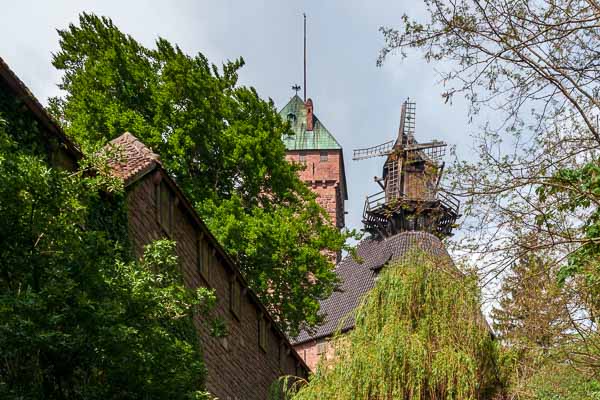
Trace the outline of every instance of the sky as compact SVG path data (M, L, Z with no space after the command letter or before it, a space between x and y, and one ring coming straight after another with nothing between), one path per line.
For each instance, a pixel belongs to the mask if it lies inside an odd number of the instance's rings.
M384 39L379 30L380 26L399 27L402 13L417 18L425 16L422 4L415 0L327 1L235 1L231 0L199 1L155 1L127 0L77 1L57 0L49 1L3 1L0 19L0 55L25 83L44 105L49 97L59 95L60 74L51 64L52 53L58 51L58 36L56 31L76 22L80 13L86 11L110 17L119 28L147 46L152 46L159 36L179 45L188 54L202 53L215 65L243 56L246 64L240 73L240 84L255 87L262 98L272 98L279 110L293 94L292 85L302 84L303 56L302 13L307 14L307 96L313 99L315 113L343 147L349 197L346 206L348 212L346 226L361 229L361 217L365 196L379 191L372 177L380 176L383 159L352 161L352 150L385 142L397 136L401 104L407 97L416 102L416 136L419 141L438 139L456 146L458 156L469 157L471 144L466 102L460 98L454 99L453 104L445 104L441 96L443 88L436 70L444 66L425 63L416 52L403 61L400 56L390 56L382 67L376 67L376 60Z

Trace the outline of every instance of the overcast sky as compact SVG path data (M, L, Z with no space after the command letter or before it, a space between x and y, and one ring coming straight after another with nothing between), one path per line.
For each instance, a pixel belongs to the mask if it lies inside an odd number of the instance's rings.
M118 27L147 46L152 46L158 36L166 38L191 54L201 52L216 64L242 56L247 62L240 75L242 84L254 86L263 98L272 98L280 109L293 94L291 87L294 83L302 84L302 12L308 15L308 96L313 99L315 113L344 148L349 195L347 227L360 228L364 196L378 191L372 177L381 174L382 159L355 162L351 160L352 149L381 143L392 139L397 133L401 103L408 97L417 102L416 136L418 140L440 139L457 146L458 155L468 156L470 144L467 111L464 101L456 98L453 105L445 104L439 94L444 90L435 71L439 66L425 63L416 56L404 60L391 56L383 67L376 67L376 59L383 42L379 26L398 26L403 12L413 16L424 15L421 4L412 0L390 1L242 1L220 0L210 1L65 1L3 1L0 22L0 55L45 105L48 97L60 94L56 86L61 76L50 64L51 54L59 48L57 30L77 21L78 14L86 11L110 17Z

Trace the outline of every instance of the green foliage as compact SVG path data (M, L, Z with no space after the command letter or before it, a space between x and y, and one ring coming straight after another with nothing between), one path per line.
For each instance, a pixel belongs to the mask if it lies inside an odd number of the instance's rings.
M322 399L463 399L491 398L498 383L496 375L496 345L481 314L478 289L475 277L462 275L444 260L431 258L421 252L415 252L409 256L393 263L382 272L375 287L365 298L356 312L356 327L347 334L339 334L335 341L336 361L332 364L322 363L310 381L293 396L293 400Z
M251 287L258 292L274 314L285 316L293 335L299 321L313 327L322 320L318 315L319 305L315 299L326 299L331 294L331 283L338 282L329 259L322 254L323 249L331 249L332 244L337 248L342 248L345 238L329 226L329 222L323 218L320 207L314 202L307 202L304 208L288 207L277 207L269 210L259 207L254 207L249 215L238 200L222 202L220 207L204 205L202 214L208 216L206 222L212 227L212 232L222 240L222 244L240 261L243 271L248 276L254 276ZM318 285L311 282L311 275L319 280ZM240 243L245 244L240 250Z
M600 291L596 290L600 285L600 268L598 262L600 255L600 243L598 239L600 235L600 210L598 206L600 199L600 160L594 160L576 168L559 170L552 178L549 186L540 188L537 194L543 198L551 196L560 198L559 209L569 211L587 210L588 212L583 223L583 245L569 257L569 264L562 269L560 277L563 282L568 278L583 274L585 286L590 290L590 305L600 312Z
M347 236L325 223L327 215L316 203L313 195L297 177L297 167L285 161L285 148L280 137L291 133L288 125L281 120L272 102L262 100L254 89L237 85L237 72L244 63L242 59L225 63L220 71L201 54L190 57L161 37L157 40L155 49L147 48L119 30L110 19L82 13L78 26L70 25L68 29L59 31L61 49L54 55L53 64L64 73L60 87L67 92L66 97L51 99L51 110L63 123L67 132L84 145L103 144L126 131L131 132L160 154L164 166L192 200L200 214L232 257L239 262L250 284L286 328L295 333L303 321L311 325L317 322L318 300L328 297L336 283L332 265L325 254L342 250Z
M568 263L563 266L559 274L559 279L563 283L572 278L589 313L593 316L600 312L600 254L600 206L600 160L596 159L577 168L561 169L551 178L551 185L538 190L538 196L543 197L552 197L559 200L558 207L562 210L581 213L583 217L581 228L582 232L581 245L568 257ZM596 332L596 340L600 340L597 330Z
M211 301L211 293L188 291L183 285L174 254L174 242L159 241L147 247L143 260L136 262L130 259L122 227L126 225L122 192L99 191L98 187L111 188L103 184L101 175L91 176L52 169L27 144L29 133L18 131L15 115L8 112L0 130L0 276L0 397L19 399L83 399L202 398L204 368L192 320L193 312L206 313Z
M563 0L541 1L500 0L472 1L424 0L424 19L415 20L404 14L398 28L381 28L385 41L379 63L397 51L407 58L415 48L429 61L443 61L441 72L444 88L443 98L450 103L455 95L464 93L473 116L486 107L495 116L474 132L476 161L456 161L451 170L453 192L464 196L465 226L470 233L458 244L480 256L485 264L481 270L491 281L505 272L518 259L519 264L508 278L501 314L500 332L510 347L507 360L516 365L508 398L593 398L584 383L598 379L600 360L600 339L598 320L600 308L600 164L598 157L600 134L597 116L598 71L592 65L597 58L599 39L596 23L599 9L597 2ZM524 266L524 256L544 251L543 265ZM567 306L559 313L561 298L565 290L569 295ZM570 329L565 332L565 315ZM557 277L562 287L554 285ZM570 40L564 40L566 31Z
M521 364L521 352L511 348L505 348L501 350L500 369L503 373L503 377L509 385L505 396L510 399L523 400L600 400L600 381L592 376L588 371L580 369L568 362L552 357L540 356L525 369Z
M580 220L578 244L568 256L567 262L562 265L558 275L558 280L563 286L573 288L576 294L577 316L573 322L573 328L576 332L573 339L576 351L565 350L569 355L569 360L577 365L580 370L585 371L591 376L590 370L595 371L594 377L598 380L598 360L600 360L600 333L598 329L598 316L600 312L600 200L600 160L594 158L578 167L568 168L562 168L549 179L549 184L539 189L537 193L542 198L552 198L556 203L559 210L579 215Z
M502 349L499 363L503 382L507 384L506 394L508 398L527 400L591 399L600 398L600 382L594 380L592 370L583 365L575 365L573 354L585 354L580 337L576 335L572 325L567 306L572 301L566 287L560 285L548 258L540 255L531 254L523 257L515 264L501 286L499 304L491 313L495 321L494 326L504 345Z
M600 381L593 379L577 370L572 366L562 364L547 367L539 371L526 383L527 391L533 394L532 396L519 396L524 399L530 398L537 400L600 400Z
M513 265L510 272L506 275L500 288L498 304L493 308L491 315L494 321L494 328L500 339L510 345L512 349L521 351L520 362L524 363L529 357L548 352L558 347L568 340L571 325L568 310L568 297L564 288L560 287L552 267L551 260L541 255L530 254L522 257Z

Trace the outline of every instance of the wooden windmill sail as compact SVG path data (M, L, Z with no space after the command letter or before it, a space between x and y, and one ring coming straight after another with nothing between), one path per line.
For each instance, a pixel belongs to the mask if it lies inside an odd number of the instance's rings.
M382 191L367 197L363 214L365 230L376 236L389 236L404 231L426 231L443 236L451 235L452 229L459 215L459 201L454 197L439 191L439 185L444 167L443 159L447 144L436 140L426 143L418 143L415 139L415 103L407 101L402 105L399 131L396 139L379 145L354 151L353 159L358 160L375 157L386 157L382 177L374 180L382 187Z

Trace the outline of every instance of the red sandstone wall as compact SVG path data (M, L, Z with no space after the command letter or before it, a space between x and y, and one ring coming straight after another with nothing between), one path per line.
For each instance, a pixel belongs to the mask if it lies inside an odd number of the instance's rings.
M307 183L318 196L318 202L328 213L335 226L341 228L345 225L344 218L344 203L341 191L341 181L342 161L339 150L327 150L327 161L321 161L321 151L317 150L307 150L305 151L288 151L286 158L289 161L299 163L301 153L305 158L305 162L306 168L298 174L300 179Z
M323 338L321 339L308 341L295 346L296 351L312 371L316 371L316 367L323 357L325 361L333 361L335 357L334 343L329 341L330 338ZM325 347L325 352L323 352L323 348L319 349L319 344Z
M197 320L208 374L206 382L207 389L221 400L238 399L266 399L269 386L280 376L288 374L301 375L305 372L272 328L268 330L267 351L260 349L258 341L258 309L251 301L248 294L243 294L240 321L230 312L229 297L229 284L232 273L223 262L213 255L209 279L209 286L215 289L218 300L217 313L224 319L229 333L227 338L215 338L210 336L207 328ZM155 195L155 180L153 174L148 175L128 188L129 228L136 255L141 255L143 246L154 240L165 236L156 218ZM177 241L177 251L186 284L193 288L206 284L198 271L196 253L196 238L200 231L180 204L174 207L174 227L170 239Z
M288 151L286 157L289 162L301 163L300 154L304 157L305 170L299 172L299 177L318 195L317 199L319 203L328 213L334 225L340 228L345 227L345 216L344 201L341 188L341 175L343 170L341 154L339 150L327 150L327 161L321 161L321 150L306 150L304 151ZM310 369L314 372L321 357L326 357L326 360L332 360L334 356L333 346L324 338L303 343L294 347L297 352L303 359ZM319 355L319 345L323 342L327 343L325 353ZM333 255L335 263L340 260L341 254Z

